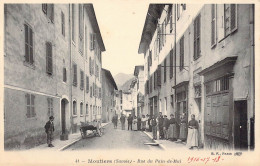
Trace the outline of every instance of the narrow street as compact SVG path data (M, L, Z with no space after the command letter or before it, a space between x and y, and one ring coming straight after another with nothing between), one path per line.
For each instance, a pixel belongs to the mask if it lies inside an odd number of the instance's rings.
M117 130L113 128L113 124L109 124L105 127L104 134L100 137L91 136L87 138L83 139L82 139L65 150L68 150L66 151L75 150L87 150L91 149L96 150L103 150L118 149L118 150L122 149L126 149L131 150L129 149L138 150L160 150L162 149L158 146L145 145L144 143L152 143L152 140L145 134L141 131L128 131L127 128L127 123L126 126L126 130L121 130L121 125L119 122Z

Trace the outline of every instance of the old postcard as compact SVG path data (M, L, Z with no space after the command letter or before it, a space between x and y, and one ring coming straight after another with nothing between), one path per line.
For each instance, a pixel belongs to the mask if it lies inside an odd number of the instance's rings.
M2 123L0 128L1 146L0 165L9 165L144 165L246 165L259 165L259 118L256 111L259 107L258 100L259 57L255 55L259 54L259 2L255 1L195 1L156 1L140 0L124 1L116 0L47 1L13 1L3 0L1 4L1 25L0 43L2 52L0 80L1 88L0 103L2 112L0 118Z

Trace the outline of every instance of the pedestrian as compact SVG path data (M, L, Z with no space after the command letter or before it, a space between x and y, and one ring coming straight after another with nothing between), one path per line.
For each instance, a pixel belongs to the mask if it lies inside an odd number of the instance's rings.
M152 116L151 116L147 114L147 130L150 132L152 132L152 127L151 122Z
M141 124L142 122L142 131L145 131L146 127L146 123L147 119L146 119L145 115L142 115Z
M173 114L171 114L170 117L170 119L168 123L169 123L168 134L168 139L174 140L174 135L175 137L174 132L176 135L175 131L176 133L176 121Z
M128 121L128 131L130 127L132 131L132 126L133 118L130 113L127 119Z
M179 138L182 142L186 141L187 137L187 128L186 115L184 112L181 118L180 127L180 134Z
M125 118L124 114L121 114L120 120L121 124L121 129L124 130L125 130Z
M138 114L137 123L137 130L140 131L141 129L141 119L139 115Z
M159 112L158 122L159 134L159 139L164 139L163 126L163 121L164 119L162 115L162 112Z
M54 118L55 117L51 116L49 117L49 121L47 121L44 127L45 129L45 131L47 135L47 141L48 147L54 147L52 144L53 135L54 129L54 123L53 125Z
M133 130L136 131L137 131L137 118L138 117L134 116L133 123Z
M116 129L117 128L118 116L115 114L112 119L112 123L114 124L114 129Z
M153 136L153 140L156 140L157 138L157 120L154 115L153 115L150 122L151 122Z
M164 115L163 127L164 137L167 141L168 139L168 132L169 122L169 118L168 120L167 115Z
M199 121L195 120L195 116L193 113L191 116L191 119L188 123L188 131L187 144L186 144L189 149L193 149L194 147L198 147L198 126L199 128L198 122Z

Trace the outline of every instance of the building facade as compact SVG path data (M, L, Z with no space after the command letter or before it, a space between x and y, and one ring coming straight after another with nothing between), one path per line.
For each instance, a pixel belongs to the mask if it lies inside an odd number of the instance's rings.
M137 114L135 115L139 116L146 115L149 113L144 111L144 66L135 66L134 75L136 78L136 82L137 94L136 99L137 97L137 112L136 110Z
M102 68L102 122L107 123L107 122L111 122L114 115L119 113L117 109L116 108L116 97L118 89L113 77L110 72L111 71Z
M100 74L102 65L101 54L105 49L95 15L94 9L92 4L6 4L4 7L5 16L4 33L5 34L4 59L4 103L5 149L14 148L28 148L46 142L46 135L43 127L50 116L54 116L55 132L55 136L60 135L60 139L67 139L69 133L77 132L81 122L91 121L94 119L101 119L102 102L101 101L101 81Z
M166 115L173 113L178 121L180 120L180 115L186 114L186 121L190 120L190 115L194 114L199 123L199 146L208 149L245 149L254 148L254 36L254 5L244 4L214 4L210 5L196 4L151 4L149 7L140 43L138 52L144 54L145 92L144 104L149 113L157 116L159 111Z

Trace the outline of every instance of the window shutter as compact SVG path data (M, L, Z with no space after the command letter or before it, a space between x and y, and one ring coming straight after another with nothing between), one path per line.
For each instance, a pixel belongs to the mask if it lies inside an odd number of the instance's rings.
M92 97L92 86L90 86L90 97Z
M93 35L94 34L90 33L90 50L93 50Z
M30 51L30 55L29 53L30 57L30 63L33 64L34 63L33 54L33 32L31 28L29 28L29 39Z
M214 47L212 46L216 45L216 6L217 5L213 4L211 6L211 17L212 15L211 20L212 18L211 23L211 46Z
M61 24L62 28L62 35L65 36L65 17L63 12L61 12L61 18L62 26Z
M42 10L45 15L47 12L47 4L42 4Z
M29 94L25 94L26 110L26 116L29 118L31 116L30 111L30 95Z
M173 76L173 49L171 49L170 54L170 78L174 77Z
M86 93L90 92L89 91L89 78L90 77L86 76Z
M35 117L36 114L35 109L35 95L31 95L31 113L32 117Z
M157 85L160 86L161 86L161 65L158 65L157 72Z
M29 54L30 56L29 51L29 37L28 30L29 32L28 28L28 25L24 24L25 34L25 61L28 62L29 62Z
M89 59L89 72L91 76L92 72L91 74L91 67L92 69L91 64L92 61L90 56Z
M76 86L77 86L77 66L75 63L73 66L73 85Z
M166 66L167 64L166 65L167 60L166 62L167 58L167 56L164 61L164 82L166 82L166 75L167 73L166 68L167 70Z
M52 70L53 72L52 67L52 47L51 43L47 42L46 45L46 70L48 74L52 74Z
M230 7L230 23L231 21L230 28L231 32L235 31L237 28L237 5L235 4L231 4Z
M96 47L96 34L94 32L93 37L93 49L97 48Z
M66 68L63 68L63 82L66 82L67 81L67 77Z
M216 27L217 33L217 38L218 42L222 40L224 37L224 4L217 4L217 10L216 14L217 13L216 17L217 19L216 18L217 24L217 29Z
M197 19L198 19L197 22L198 20L197 27L197 59L200 55L200 14Z

